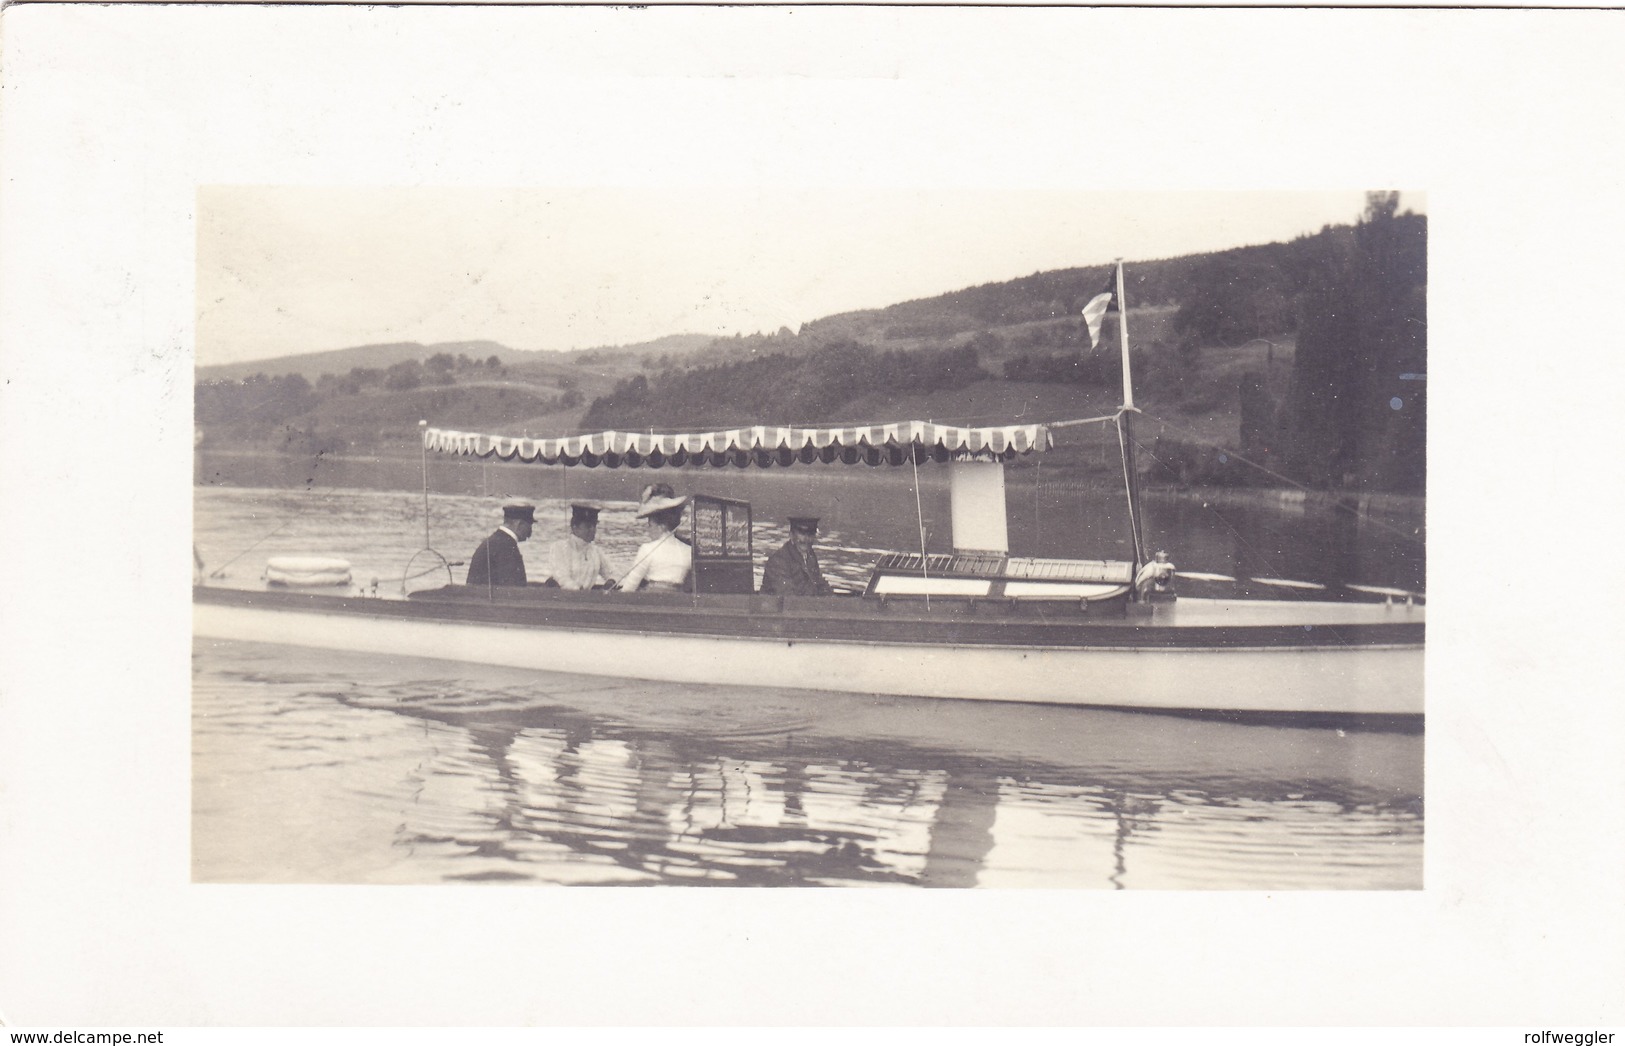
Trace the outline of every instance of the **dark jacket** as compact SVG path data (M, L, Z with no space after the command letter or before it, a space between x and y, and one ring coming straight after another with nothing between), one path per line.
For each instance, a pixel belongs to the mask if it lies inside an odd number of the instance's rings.
M505 531L499 529L480 543L469 562L466 584L473 586L497 585L524 585L527 579L523 558L519 550L517 541Z
M804 561L792 542L787 542L767 559L760 592L767 594L806 596L828 596L834 593L822 573L815 551L811 551Z

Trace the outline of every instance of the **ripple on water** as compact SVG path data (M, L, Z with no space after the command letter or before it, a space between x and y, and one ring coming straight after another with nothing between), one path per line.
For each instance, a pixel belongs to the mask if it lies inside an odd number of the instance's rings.
M1418 888L1421 868L1421 737L1238 726L1141 715L616 681L240 644L199 644L194 675L194 875L204 881L689 885L950 885L1265 889Z

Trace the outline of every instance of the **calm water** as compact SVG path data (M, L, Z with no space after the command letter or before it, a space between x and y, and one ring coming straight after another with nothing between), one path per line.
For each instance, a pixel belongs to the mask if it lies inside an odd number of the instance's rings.
M194 654L194 878L214 882L459 882L622 885L894 885L1099 888L1412 889L1422 886L1422 735L1230 724L1154 715L792 691L761 691L582 677L231 642L198 641ZM229 487L206 484L196 488L196 546L217 584L257 587L268 555L344 555L361 582L398 594L407 564L424 544L423 494L335 487ZM1222 525L1189 503L1151 504L1147 528L1188 569L1294 576L1270 557L1313 579L1419 588L1420 556L1398 526L1353 526L1300 513L1222 510ZM814 501L825 514L826 569L856 583L879 547L919 544L911 487L861 474L763 482L739 473L671 475L686 489L749 497L758 509L758 559L784 539L782 513ZM1103 543L1115 509L1076 491L1051 491L1011 526L1014 552L1119 555ZM494 523L489 470L463 465L480 479L471 488L432 479L430 541L451 560L463 560ZM624 564L639 541L629 501L611 501L601 520L600 543ZM538 498L540 522L529 555L564 524L564 504L505 476L502 485ZM648 475L631 472L555 493L630 498ZM947 521L945 490L922 489L920 514ZM433 571L408 585L439 583Z

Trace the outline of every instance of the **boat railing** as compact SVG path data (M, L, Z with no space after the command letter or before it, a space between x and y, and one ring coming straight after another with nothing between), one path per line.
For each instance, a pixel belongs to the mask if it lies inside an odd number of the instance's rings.
M863 620L1022 619L1030 621L1077 621L1080 614L1109 617L1126 602L1127 585L1093 584L1088 591L1076 590L1089 583L1064 583L1045 592L1003 593L973 579L959 579L960 585L979 586L959 592L934 589L929 600L905 588L847 597L641 591L633 593L576 592L533 584L488 590L483 586L453 585L410 593L409 602L485 608L500 619L506 611L514 613L516 622L527 620L532 613L586 625L611 618L644 631L688 630L701 621L750 620L766 622L783 619ZM635 618L649 622L647 628L633 624Z

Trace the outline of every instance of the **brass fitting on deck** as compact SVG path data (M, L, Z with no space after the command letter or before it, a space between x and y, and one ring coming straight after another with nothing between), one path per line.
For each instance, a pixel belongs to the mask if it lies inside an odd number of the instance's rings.
M1176 574L1176 567L1172 564L1166 551L1158 551L1152 560L1142 566L1135 580L1135 590L1140 600L1152 602L1169 602L1178 598L1171 586Z

